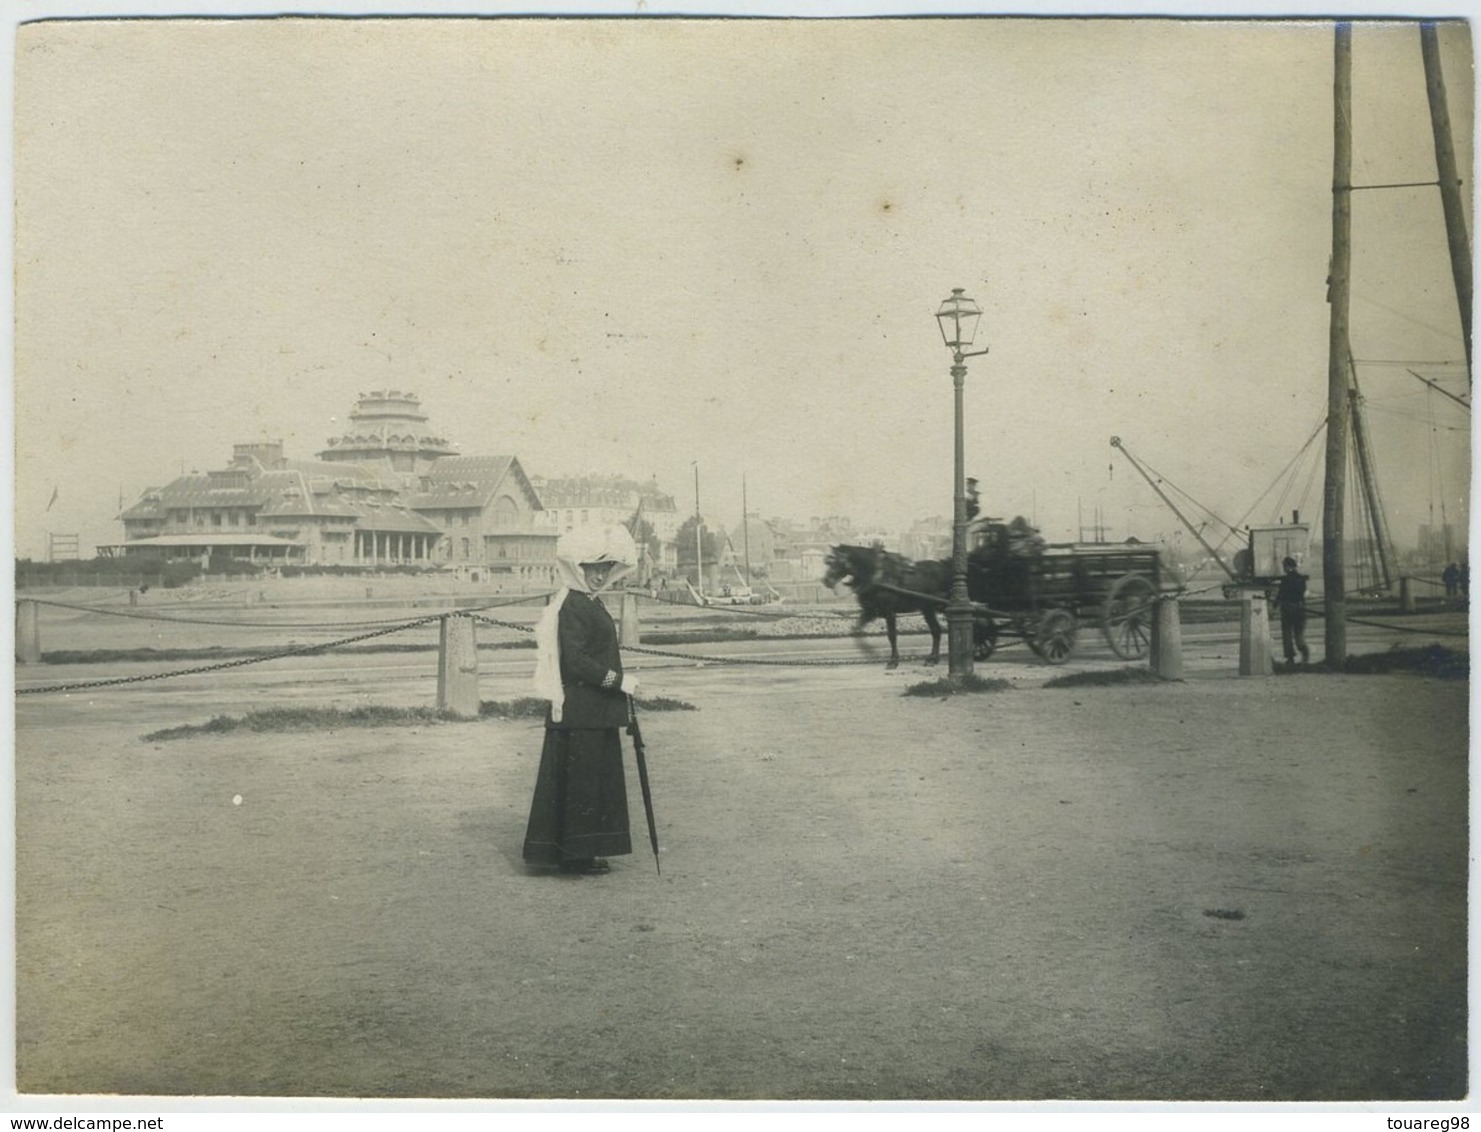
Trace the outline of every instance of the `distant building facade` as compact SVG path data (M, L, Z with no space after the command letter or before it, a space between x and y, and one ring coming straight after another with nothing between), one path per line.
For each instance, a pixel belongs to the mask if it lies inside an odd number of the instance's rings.
M144 492L136 503L121 513L125 541L99 552L199 558L228 557L269 565L338 566L373 569L395 566L438 567L548 581L554 578L555 544L563 528L551 514L515 456L459 456L448 441L430 431L416 395L393 390L360 394L346 430L311 460L289 460L280 441L235 445L231 463L219 470L186 475Z
M548 478L536 476L531 481L543 505L548 524L559 534L587 524L631 524L636 517L647 524L660 544L658 560L650 564L653 569L671 574L677 566L675 539L682 522L674 497L660 491L655 477L646 483L618 476L595 476Z
M918 560L949 558L952 550L953 528L952 521L937 515L930 518L916 520L900 537L899 552L910 558Z

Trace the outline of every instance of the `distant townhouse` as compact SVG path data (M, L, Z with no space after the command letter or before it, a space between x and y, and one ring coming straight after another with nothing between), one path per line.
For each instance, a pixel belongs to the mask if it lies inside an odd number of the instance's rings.
M659 490L655 476L646 483L614 475L553 478L533 477L532 482L553 527L559 534L587 524L630 524L636 517L649 525L660 544L659 559L651 565L654 569L670 573L678 566L675 539L684 519L678 513L674 497Z

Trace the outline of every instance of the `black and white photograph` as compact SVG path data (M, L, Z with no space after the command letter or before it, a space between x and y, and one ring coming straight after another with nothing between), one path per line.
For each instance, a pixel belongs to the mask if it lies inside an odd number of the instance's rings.
M1465 14L1189 15L872 10L853 15L650 8L586 11L38 10L10 23L13 601L13 1111L136 1113L514 1104L901 1105L1001 1112L1240 1109L1469 1112L1469 576L1475 36Z

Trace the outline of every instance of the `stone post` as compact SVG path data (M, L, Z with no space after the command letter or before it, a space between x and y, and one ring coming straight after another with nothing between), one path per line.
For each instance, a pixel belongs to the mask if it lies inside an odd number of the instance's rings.
M637 594L631 591L621 591L618 622L619 646L636 646L640 644L640 629L638 609L639 604Z
M1156 601L1154 605L1151 644L1151 668L1156 675L1166 680L1181 680L1183 669L1182 663L1179 603L1176 598L1166 597Z
M438 710L463 718L476 718L479 714L478 662L473 618L465 614L451 614L441 618L437 702Z
M1407 576L1400 576L1400 613L1411 614L1416 613L1416 605L1411 578Z
M41 662L42 656L39 627L38 604L33 600L18 600L16 610L16 661L21 664L37 664Z
M1241 592L1240 645L1239 676L1270 676L1273 671L1272 651L1269 624L1268 604L1263 592L1256 590L1246 590Z

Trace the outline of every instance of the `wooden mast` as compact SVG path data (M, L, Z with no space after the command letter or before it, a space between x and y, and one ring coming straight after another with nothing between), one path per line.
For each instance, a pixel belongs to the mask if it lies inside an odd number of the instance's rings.
M1356 368L1349 353L1349 363L1351 387L1349 393L1349 408L1352 437L1365 504L1375 545L1377 572L1383 592L1391 591L1394 582L1395 556L1377 478L1375 464L1363 415L1361 394Z
M749 588L751 584L749 549L749 512L745 476L743 472L743 538L745 573L745 584Z
M1330 310L1328 393L1323 528L1323 569L1325 612L1325 661L1330 666L1340 665L1346 660L1344 528L1344 501L1346 492L1348 379L1348 338L1350 291L1351 183L1352 148L1351 107L1351 23L1339 22L1335 26L1334 53L1334 143L1332 231L1332 250L1328 292Z
M1472 302L1472 269L1469 236L1464 212L1439 49L1436 23L1426 20L1420 24L1421 46L1434 142L1439 186L1453 276L1462 327L1469 382L1471 369Z

